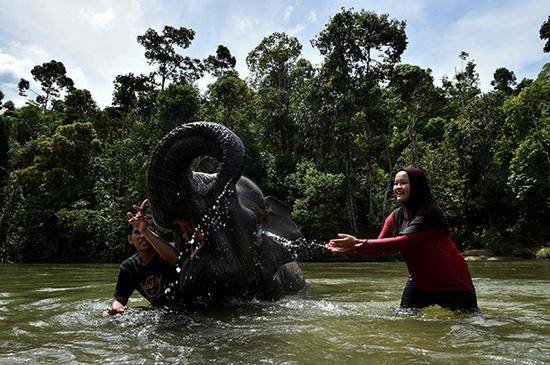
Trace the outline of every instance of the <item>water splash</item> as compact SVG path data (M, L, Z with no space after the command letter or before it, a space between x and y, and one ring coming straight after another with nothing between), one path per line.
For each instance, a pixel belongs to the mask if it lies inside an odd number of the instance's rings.
M306 241L304 238L294 239L296 240L290 240L284 237L282 237L270 231L263 229L259 231L259 235L263 235L273 240L286 249L294 258L296 261L300 257L304 247L305 247Z
M235 193L234 189L229 189L230 181L225 186L220 194L206 212L200 219L191 237L186 244L189 248L190 256L185 256L182 250L178 256L178 261L175 269L178 279L168 284L166 295L167 299L172 302L177 302L179 293L176 288L180 280L179 279L183 280L182 284L184 286L186 267L193 258L200 256L201 242L198 235L208 237L222 228L226 227L229 216L229 209L228 198ZM193 279L190 275L189 279Z

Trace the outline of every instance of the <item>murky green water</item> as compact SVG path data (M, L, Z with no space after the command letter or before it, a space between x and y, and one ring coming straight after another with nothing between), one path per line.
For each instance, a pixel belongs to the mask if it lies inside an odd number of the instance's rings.
M146 304L135 295L129 304L134 307L121 316L105 318L100 313L110 303L118 265L0 265L0 363L161 363L310 364L388 364L411 363L541 364L550 362L550 262L469 263L484 317L469 317L433 307L414 315L397 314L393 309L399 305L402 288L406 280L406 271L403 263L347 263L301 264L310 286L303 293L272 303L259 302L230 308L180 314L137 308Z

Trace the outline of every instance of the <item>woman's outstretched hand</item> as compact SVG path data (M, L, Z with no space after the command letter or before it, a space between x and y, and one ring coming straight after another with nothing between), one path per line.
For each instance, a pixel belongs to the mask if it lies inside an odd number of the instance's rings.
M358 242L357 238L351 235L339 233L338 236L340 238L330 240L328 244L325 246L329 251L336 252L351 252L355 250L355 246Z

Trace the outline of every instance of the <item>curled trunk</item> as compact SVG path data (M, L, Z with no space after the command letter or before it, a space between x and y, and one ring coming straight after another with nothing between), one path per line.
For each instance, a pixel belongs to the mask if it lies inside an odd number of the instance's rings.
M214 123L199 122L183 124L173 130L160 141L151 158L147 178L149 197L154 217L160 225L172 229L175 219L185 219L195 226L208 208L218 197L228 185L235 184L242 174L244 155L244 146L238 137L231 131L225 127ZM206 179L204 174L195 173L192 169L192 163L199 156L210 156L220 161L220 168L214 179Z

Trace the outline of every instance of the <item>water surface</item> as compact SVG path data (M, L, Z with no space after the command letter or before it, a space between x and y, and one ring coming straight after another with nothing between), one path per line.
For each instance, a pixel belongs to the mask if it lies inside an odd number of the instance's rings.
M121 316L103 318L101 312L111 301L118 265L0 265L0 363L107 363L120 362L133 364L174 362L195 364L214 363L254 364L415 363L541 364L550 362L550 263L542 261L517 262L474 262L470 265L484 317L472 317L433 307L416 314L405 314L395 312L407 275L404 263L343 263L301 264L309 286L301 293L276 302L258 302L199 312L179 313L146 309L147 303L136 292L130 301L130 309Z

